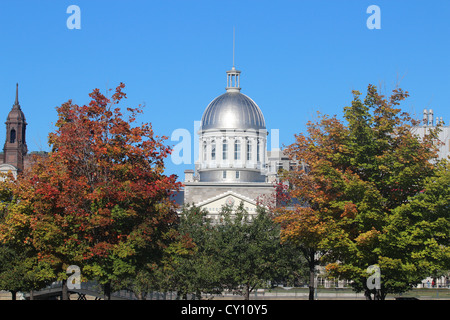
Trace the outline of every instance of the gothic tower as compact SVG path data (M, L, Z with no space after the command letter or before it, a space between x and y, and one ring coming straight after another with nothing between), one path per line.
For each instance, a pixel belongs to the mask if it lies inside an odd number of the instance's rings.
M12 165L16 167L19 171L23 171L24 167L24 158L27 153L27 147L25 138L26 136L26 125L27 125L24 114L19 104L18 97L18 84L16 84L16 95L14 104L11 110L8 115L6 123L6 140L4 146L4 156L3 163Z

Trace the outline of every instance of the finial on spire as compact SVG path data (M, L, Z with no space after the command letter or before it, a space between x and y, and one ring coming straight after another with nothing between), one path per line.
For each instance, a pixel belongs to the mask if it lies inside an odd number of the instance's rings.
M235 68L235 27L233 27L233 63L232 67L234 71Z
M16 93L15 104L19 105L17 104L19 104L18 97L18 83L16 83Z

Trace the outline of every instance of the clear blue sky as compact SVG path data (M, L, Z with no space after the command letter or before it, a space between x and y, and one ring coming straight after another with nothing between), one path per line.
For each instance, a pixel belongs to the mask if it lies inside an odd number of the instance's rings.
M243 0L237 1L209 0L161 0L157 1L93 0L2 0L0 10L0 37L2 45L0 52L0 117L5 119L14 101L15 82L19 82L19 100L28 122L28 147L30 151L48 150L47 136L56 120L55 107L70 99L79 104L88 103L88 94L95 88L115 87L121 82L126 83L127 105L147 104L141 121L151 122L157 134L170 136L176 128L186 128L194 135L194 121L199 121L209 102L225 91L227 70L232 66L233 27L236 27L236 67L242 71L241 81L242 93L249 95L263 111L268 129L279 129L280 145L292 143L294 133L304 132L306 122L314 117L316 111L332 115L342 115L342 109L352 101L351 89L364 92L368 84L383 85L388 93L398 81L412 96L401 105L405 111L420 115L424 107L430 108L448 124L450 120L450 2L442 0L415 1L347 0L336 1L300 0L286 1ZM365 9L373 3L381 8L381 30L369 30L365 23L370 16ZM65 9L73 4L81 8L81 30L69 30L65 23L70 16ZM184 169L193 169L193 165L175 165L168 159L166 172L178 174L182 178ZM5 131L1 129L0 142L5 140Z

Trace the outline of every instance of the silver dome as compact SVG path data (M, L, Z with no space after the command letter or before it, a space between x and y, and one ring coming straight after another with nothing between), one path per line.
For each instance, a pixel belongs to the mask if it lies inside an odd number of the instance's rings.
M253 129L257 130L266 128L263 114L257 104L249 97L237 91L228 91L213 100L206 109L202 117L201 126L201 130L218 129Z

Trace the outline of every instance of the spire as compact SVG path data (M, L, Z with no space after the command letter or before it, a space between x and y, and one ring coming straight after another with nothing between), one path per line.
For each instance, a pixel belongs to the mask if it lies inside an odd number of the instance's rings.
M241 71L236 70L235 65L235 30L233 27L233 65L231 70L227 71L227 85L226 90L229 92L239 92L241 88L240 87L240 75Z
M233 64L232 68L235 69L235 27L233 27Z
M16 92L15 101L13 107L17 107L16 106L20 109L20 107L18 97L18 83L16 83Z

